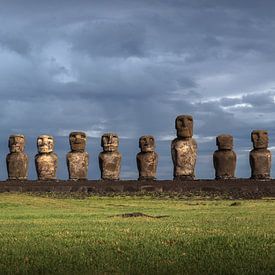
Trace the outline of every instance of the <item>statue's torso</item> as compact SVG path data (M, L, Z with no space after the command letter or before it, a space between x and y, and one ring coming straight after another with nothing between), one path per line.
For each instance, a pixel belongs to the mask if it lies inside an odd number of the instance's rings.
M115 151L116 152L101 152L99 155L99 160L101 172L101 178L104 179L118 180L120 175L121 161L121 155L119 152Z
M70 179L87 179L88 169L89 160L89 156L87 152L69 152L67 155L67 165Z
M37 154L35 158L36 169L38 177L38 179L55 179L56 177L57 165L58 159L56 154L54 153L51 153L47 154Z
M213 161L215 169L215 174L217 179L224 179L233 178L235 177L236 159L236 155L234 151L232 150L218 150L214 152L213 157Z
M7 155L6 159L8 174L8 178L11 179L27 179L28 175L28 158L27 154L23 152L18 152L20 153L11 153Z
M250 159L251 173L251 177L254 178L260 178L258 179L265 178L270 178L271 162L271 153L270 151L266 149L264 150L259 150L255 149L250 152Z
M156 174L158 159L158 155L154 152L147 152L145 153L141 152L137 154L137 162L139 173L139 177L142 178L156 178Z
M176 138L176 139L172 141L171 150L174 166L174 176L194 176L194 171L196 162L197 154L197 145L195 140L191 138L186 140L184 139L180 139Z

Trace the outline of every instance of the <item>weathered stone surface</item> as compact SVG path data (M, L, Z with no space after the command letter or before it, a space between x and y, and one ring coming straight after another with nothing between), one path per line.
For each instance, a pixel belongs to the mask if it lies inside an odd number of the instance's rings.
M175 127L177 131L177 138L172 141L171 148L171 153L174 166L174 180L180 180L195 179L195 167L197 155L197 146L196 141L192 138L193 134L193 120L192 116L188 115L181 115L176 118L175 123Z
M69 175L69 179L78 180L82 180L87 179L89 160L89 155L86 151L85 153L86 142L87 138L85 133L83 132L72 132L69 137L71 152L68 153L66 157L67 162L67 166Z
M155 141L153 136L141 136L139 140L139 147L142 151L138 153L136 157L137 165L139 173L139 180L154 180L156 179L156 175L158 160L158 156L156 152L154 152L155 146Z
M267 180L271 178L270 174L271 166L271 158L272 160L271 152L267 149L268 147L268 132L264 130L254 130L251 134L251 140L253 144L254 149L250 151L250 155L251 177L253 179L260 179Z
M194 179L195 177L195 172L194 172L196 161L197 149L197 145L194 139L186 140L182 140L177 138L172 141L171 149L172 151L172 157L174 165L174 179L177 180L181 180Z
M213 155L213 162L215 170L215 178L218 179L234 179L235 177L236 161L236 155L234 151L232 150L233 148L233 137L230 135L219 135L216 139L216 145L218 146L218 150L215 151Z
M99 165L101 173L101 179L106 180L119 180L120 174L121 165L121 161L122 157L119 151L118 152L119 140L118 135L114 133L106 133L102 136L101 141L101 146L103 147L103 151L99 154Z
M11 135L9 138L9 147L10 153L6 156L6 160L8 175L8 179L11 180L23 180L27 179L28 175L28 157L26 153L24 152L25 144L25 137L22 135Z
M42 135L37 138L37 143L38 153L35 157L35 163L37 175L39 180L45 180L56 179L56 174L58 162L58 158L56 154L53 152L54 146L54 141L52 136L44 135Z

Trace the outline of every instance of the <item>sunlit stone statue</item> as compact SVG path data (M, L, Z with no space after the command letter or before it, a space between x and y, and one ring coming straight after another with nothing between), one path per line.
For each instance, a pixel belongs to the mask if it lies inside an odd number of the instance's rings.
M215 170L215 178L218 179L234 179L235 177L236 161L236 155L234 151L233 150L233 138L231 135L227 135L223 134L216 137L216 145L218 146L218 150L215 151L213 155L213 162Z
M177 131L177 138L173 140L171 146L171 150L172 158L174 166L174 180L185 180L194 179L195 175L194 171L196 162L197 154L197 145L196 140L192 138L193 134L193 120L192 116L188 115L181 115L176 118L175 123L175 127Z
M268 132L264 130L254 130L251 134L251 140L253 144L254 149L250 151L250 158L251 174L251 178L254 179L261 179L266 180L271 178L270 174L271 166L271 157L272 159L271 152L267 149L268 147Z
M56 173L57 169L58 159L57 155L53 152L54 146L54 140L52 136L46 135L42 135L37 138L37 145L38 153L35 157L35 163L37 175L39 180L49 180L56 179Z
M89 160L89 154L85 151L86 143L87 138L85 133L83 132L71 132L69 136L70 148L71 146L71 152L68 153L66 157L69 176L69 179L76 180L82 180L87 179L88 168Z
M155 141L153 136L141 136L139 140L139 147L142 151L138 153L136 157L137 165L139 173L139 177L138 180L155 180L156 178L156 173L158 161L158 156L156 152L154 152L155 146Z
M8 179L11 180L26 180L28 176L28 157L26 153L24 152L25 144L25 139L24 135L18 135L20 134L16 135L11 135L9 138L9 147L10 153L6 156L6 160L8 175Z
M114 133L106 133L102 136L101 141L101 146L103 147L103 151L99 154L99 163L101 174L101 179L106 180L119 180L121 164L121 157L122 159L120 152L118 151L119 141L118 135Z

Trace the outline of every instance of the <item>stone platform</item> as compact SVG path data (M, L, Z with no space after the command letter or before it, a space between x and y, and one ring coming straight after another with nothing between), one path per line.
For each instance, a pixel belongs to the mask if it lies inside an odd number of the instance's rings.
M163 193L184 195L188 196L197 195L221 195L242 198L252 198L275 197L275 180L264 181L245 179L237 179L235 180L201 180L179 181L166 180L146 181L129 180L111 181L92 180L76 181L53 180L49 181L0 181L0 192L83 192L91 194L128 194L128 195L140 193Z

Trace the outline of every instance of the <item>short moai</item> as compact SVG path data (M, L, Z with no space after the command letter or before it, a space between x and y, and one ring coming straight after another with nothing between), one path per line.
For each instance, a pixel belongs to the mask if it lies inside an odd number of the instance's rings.
M175 123L175 127L177 131L177 138L172 141L171 146L171 151L174 168L174 180L191 180L195 178L195 167L197 156L197 145L196 140L192 138L193 134L193 120L192 116L188 115L181 115L176 118Z
M106 133L102 135L101 142L101 146L103 147L103 151L99 154L99 165L101 173L101 179L106 180L119 180L120 175L121 161L122 157L119 151L118 152L119 140L118 135L114 133Z
M66 155L67 166L69 175L69 179L74 180L83 180L87 179L89 160L89 155L85 150L87 138L85 133L83 132L71 132L69 136L69 139L71 151Z
M18 135L20 134L16 135L11 135L9 138L9 142L8 144L10 152L6 157L6 162L8 175L8 179L11 180L26 180L28 176L28 168L29 164L27 155L24 151L25 145L25 139L24 135Z
M136 157L137 165L139 173L139 177L138 180L154 180L156 179L156 175L158 160L158 154L154 151L155 149L155 141L153 136L141 136L139 140L139 147L142 151L138 153Z
M218 150L215 151L213 155L213 162L215 170L215 178L219 180L220 179L234 179L235 177L236 162L237 158L236 159L236 154L233 150L233 138L231 135L227 135L223 134L216 137L216 145L218 146Z
M253 144L254 149L250 151L250 157L249 155L250 160L251 172L251 179L255 179L266 180L271 179L270 173L271 167L271 161L272 157L271 152L267 149L268 147L268 132L264 130L254 130L251 134L251 140Z
M58 158L56 154L53 152L54 148L54 140L52 136L46 135L42 135L37 138L37 145L38 153L35 157L35 163L38 180L51 180L56 179L56 175L58 162Z

